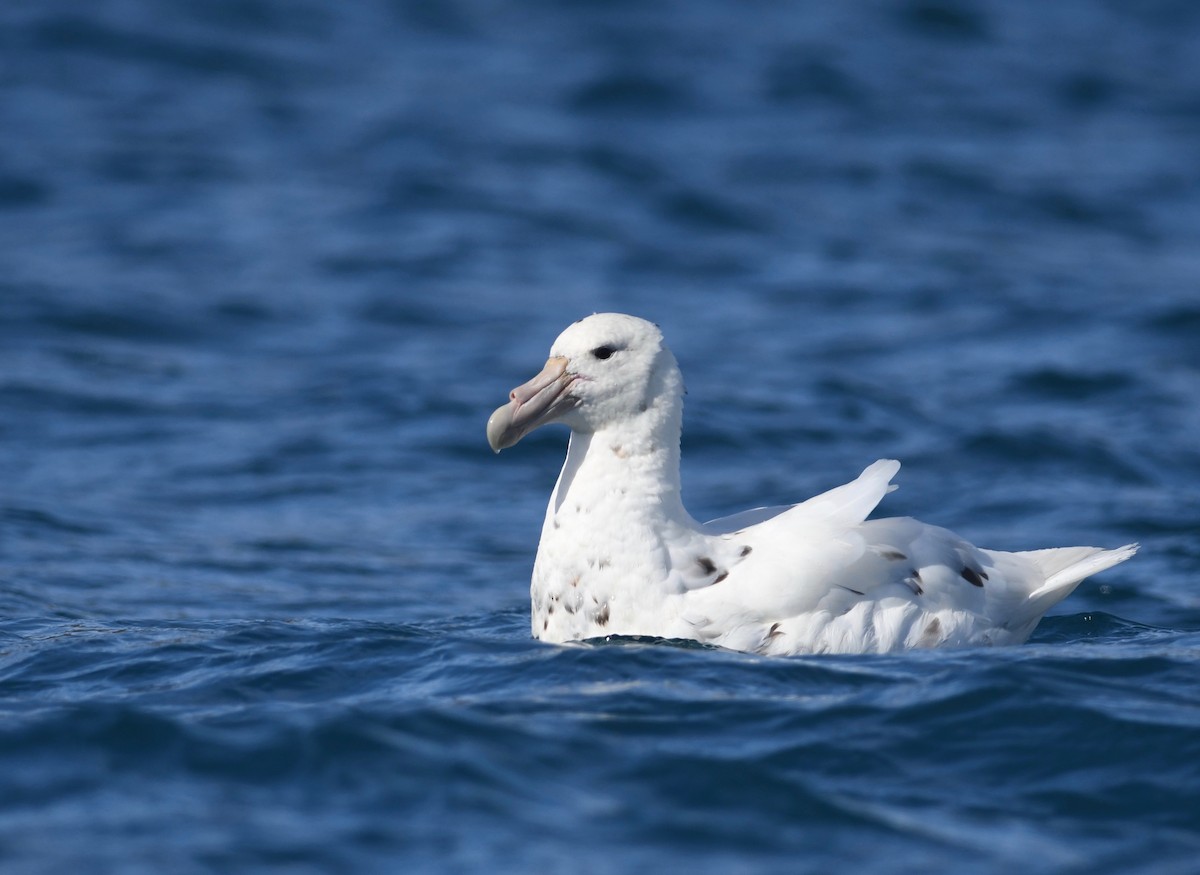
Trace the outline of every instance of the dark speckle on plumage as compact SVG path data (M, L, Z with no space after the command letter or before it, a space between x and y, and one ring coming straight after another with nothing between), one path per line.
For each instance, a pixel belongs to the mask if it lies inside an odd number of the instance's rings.
M983 579L980 573L969 567L964 567L960 573L963 578L974 586L979 587L983 587Z

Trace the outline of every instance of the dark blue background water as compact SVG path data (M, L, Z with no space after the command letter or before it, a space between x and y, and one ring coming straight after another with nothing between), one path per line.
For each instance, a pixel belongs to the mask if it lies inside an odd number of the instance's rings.
M1200 839L1200 7L1186 0L1136 3L907 0L843 3L472 2L264 0L44 0L0 9L0 867L5 873L210 872L1197 872ZM561 327L591 311L616 309L661 322L690 383L684 442L685 500L700 518L800 498L848 479L878 456L902 458L901 488L884 507L949 526L990 548L1142 542L1137 559L1084 585L1021 649L780 660L649 642L558 648L528 640L527 585L541 517L566 441L548 428L497 460L483 440L486 415L537 368Z

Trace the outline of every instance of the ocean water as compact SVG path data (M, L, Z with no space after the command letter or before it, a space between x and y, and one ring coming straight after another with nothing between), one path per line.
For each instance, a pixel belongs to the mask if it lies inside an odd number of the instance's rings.
M448 872L1193 873L1200 870L1200 39L1197 4L922 0L803 3L317 0L47 0L0 7L0 865L4 873ZM562 429L543 429L497 459L486 447L483 424L510 388L533 375L563 325L601 309L633 312L661 323L689 382L683 441L684 498L697 518L797 500L849 479L879 456L905 462L885 513L917 515L998 550L1141 541L1137 558L1084 584L1019 648L861 657L772 659L645 639L553 647L529 639L528 581L543 511L566 444Z

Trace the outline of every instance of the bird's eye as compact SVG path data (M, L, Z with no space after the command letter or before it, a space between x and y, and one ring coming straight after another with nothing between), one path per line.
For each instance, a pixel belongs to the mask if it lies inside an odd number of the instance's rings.
M612 347L607 345L603 345L592 350L591 353L596 359L603 360L609 359L616 350Z

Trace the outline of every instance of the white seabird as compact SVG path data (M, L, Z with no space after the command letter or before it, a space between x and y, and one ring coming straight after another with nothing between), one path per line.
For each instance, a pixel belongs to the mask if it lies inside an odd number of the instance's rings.
M683 384L678 366L655 324L624 314L596 314L571 325L556 339L542 372L510 393L510 402L495 411L486 426L489 443L497 453L542 424L561 421L572 429L566 460L548 505L531 581L533 637L556 643L618 634L695 640L732 649L769 654L885 652L911 648L1024 642L1047 610L1071 593L1084 578L1124 561L1137 551L1136 543L1115 549L1073 547L1017 552L981 550L948 530L907 518L866 519L887 492L900 464L892 460L875 461L856 480L792 506L757 509L699 525L681 505L679 466Z

